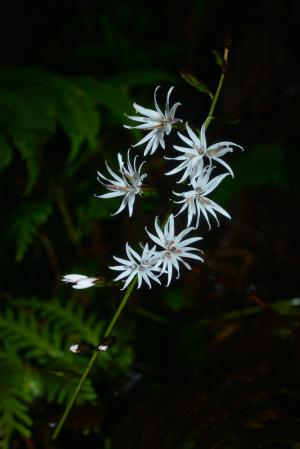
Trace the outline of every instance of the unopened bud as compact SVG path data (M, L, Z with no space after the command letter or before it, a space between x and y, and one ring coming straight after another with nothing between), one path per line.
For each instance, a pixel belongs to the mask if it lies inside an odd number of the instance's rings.
M99 344L97 348L98 351L103 352L108 351L106 350L113 346L116 342L116 338L113 336L109 336L104 338L103 338Z

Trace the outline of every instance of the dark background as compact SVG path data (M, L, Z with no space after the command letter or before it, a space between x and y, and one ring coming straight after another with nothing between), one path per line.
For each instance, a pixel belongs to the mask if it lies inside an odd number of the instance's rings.
M170 181L160 178L165 166L159 153L152 158L149 181L160 188L161 200L137 205L134 222L124 215L110 218L117 204L94 199L92 194L100 192L95 175L107 159L113 166L117 152L124 151L138 138L121 127L132 102L151 105L154 87L161 84L163 94L170 85L175 85L173 100L182 102L181 116L199 128L209 109L209 98L193 89L178 75L181 68L191 72L215 90L220 74L211 50L223 51L224 42L231 42L228 69L214 119L209 129L208 142L230 140L244 146L245 152L236 151L228 157L236 178L220 187L215 198L231 213L232 219L209 231L203 226L205 264L196 264L168 289L141 290L134 295L119 324L118 342L125 341L103 372L99 369L92 374L98 403L79 405L74 411L56 447L76 447L189 449L198 448L229 448L297 449L300 445L298 400L299 396L298 316L299 278L299 49L300 6L296 1L266 1L246 2L202 0L185 2L74 1L37 4L10 2L0 16L0 67L3 92L13 92L27 101L20 103L1 93L0 128L13 154L1 172L1 309L4 315L12 306L17 318L23 311L20 298L36 298L37 303L50 303L56 295L65 307L71 302L85 307L86 314L108 322L120 299L118 287L74 292L60 284L62 274L75 272L112 277L108 269L114 254L121 255L126 241L132 242L144 240L144 226L150 226L156 213L163 215L167 209ZM46 399L42 394L30 397L28 411L34 422L31 438L13 433L13 448L49 447L50 423L57 422L63 405ZM64 111L50 110L51 98L57 95L72 109L77 88L85 94L96 111L89 121L84 111L74 126L63 122ZM49 132L44 121L35 126L35 112L40 98L45 98L44 109L56 115L56 124ZM53 361L41 362L16 345L15 351L23 362L34 370L47 369ZM95 119L95 146L79 138L84 123ZM33 89L53 74L67 85L55 81L53 91ZM28 191L30 161L39 154L34 182ZM80 141L79 149L71 162L68 158L74 134ZM36 316L28 299L25 312L36 317L38 328L48 319ZM6 334L3 330L3 352L7 358ZM64 335L64 352L70 336ZM115 356L119 368L114 372Z

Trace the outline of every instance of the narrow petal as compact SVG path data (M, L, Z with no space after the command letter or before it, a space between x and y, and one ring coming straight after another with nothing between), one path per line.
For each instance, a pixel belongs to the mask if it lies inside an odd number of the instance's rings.
M181 256L187 258L189 258L202 261L204 260L199 256L191 253L186 253L184 252Z
M205 218L208 224L209 228L210 230L211 228L211 227L208 215L207 216L207 212L205 206L199 201L198 203L199 207Z
M121 265L125 265L132 266L132 261L126 259L120 258L116 256L113 256L114 260L115 260L121 264Z
M221 158L215 157L213 159L218 162L226 168L231 175L233 178L234 176L234 174L230 166L224 161Z
M133 106L136 111L146 117L156 120L160 120L161 118L161 114L160 114L156 111L149 109L143 107L135 103L134 102Z
M151 131L144 136L140 141L133 145L133 147L139 146L143 144L149 140L152 139L154 132L153 134L153 130Z
M180 138L189 146L187 147L193 149L193 141L191 140L187 137L179 132L177 133Z
M95 197L100 198L110 198L114 197L123 196L125 195L125 192L119 191L116 191L112 192L100 195L95 195Z
M157 100L156 95L158 90L160 86L157 86L154 92L154 104L157 111L161 118L163 117L163 114L157 102ZM167 101L168 103L168 100Z
M171 239L175 238L174 237L175 228L174 227L174 216L172 213L169 217L168 222L166 224L164 230L168 229L168 232Z
M228 212L216 203L211 200L210 201L210 206L212 207L218 212L230 219L231 219L231 216L227 213Z
M160 225L159 224L159 220L157 216L156 217L154 222L156 233L157 231L157 234L160 239L160 240L164 242L165 238L165 236L161 229Z
M205 195L207 195L211 192L221 183L223 179L229 175L229 173L227 173L217 176L208 182L208 183L205 190Z
M162 247L164 247L164 243L157 237L151 233L146 229L146 231L150 238L157 244Z
M126 289L136 275L136 273L134 270L133 273L131 273L125 283L122 289L120 290L122 290Z
M206 131L206 122L204 123L203 124L201 128L200 137L201 143L203 147L205 152L206 152L207 146L205 131Z
M180 105L181 107L181 103L180 102L176 102L178 103L175 103L169 111L168 116L170 120L174 121L176 110ZM181 122L183 121L180 119L175 119L178 123L178 121Z
M131 120L133 120L139 122L145 122L145 117L137 116L130 116L126 114L124 115ZM133 126L123 125L124 127L129 128L134 128Z
M186 128L189 135L193 142L197 148L200 147L201 143L200 140L189 125L188 124L187 122L186 124Z
M112 216L116 215L121 212L126 208L128 200L128 198L126 195L122 202L119 208L115 213L111 214Z

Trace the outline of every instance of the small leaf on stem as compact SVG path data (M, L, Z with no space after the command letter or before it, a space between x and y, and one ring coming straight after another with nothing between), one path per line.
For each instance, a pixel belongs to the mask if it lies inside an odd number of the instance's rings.
M211 99L213 99L213 95L209 88L201 81L192 74L188 72L185 70L181 70L180 72L180 76L189 84L194 87L201 92L205 93L209 95Z
M52 369L50 372L58 377L69 379L79 379L80 377L80 375L74 371L62 369Z
M213 53L215 61L218 66L222 68L222 70L225 70L227 64L223 56L219 51L215 50L213 50Z
M101 341L97 347L97 350L101 352L105 352L108 349L114 345L115 345L116 341L116 337L112 336L107 336L109 337L104 337Z

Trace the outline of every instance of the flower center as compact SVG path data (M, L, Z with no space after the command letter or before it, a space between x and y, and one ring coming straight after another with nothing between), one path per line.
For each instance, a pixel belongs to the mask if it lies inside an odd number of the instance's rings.
M200 195L199 196L197 195L196 197L197 201L198 201L205 205L208 205L212 202L209 199Z
M120 191L126 193L133 193L138 194L142 191L141 190L140 186L135 185L127 186L118 186L110 184L110 185L106 186L112 190L116 191Z
M192 160L195 156L194 154L190 153L186 152L188 153L185 153L185 157L188 159Z
M169 257L173 254L176 254L181 252L180 249L177 248L175 243L172 239L171 241L166 241L165 245L167 257L168 255Z
M195 144L193 144L193 149L197 151L200 156L204 156L205 154L205 149L203 145L200 145L199 147Z

